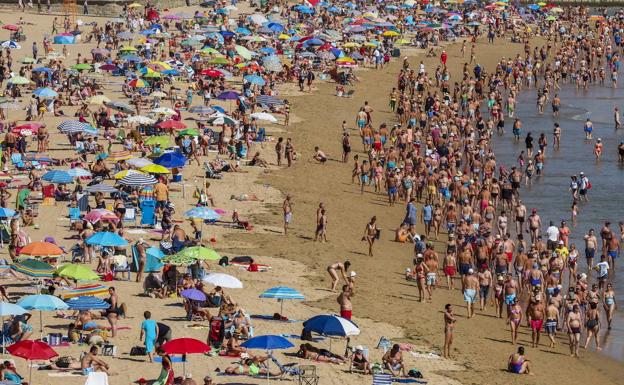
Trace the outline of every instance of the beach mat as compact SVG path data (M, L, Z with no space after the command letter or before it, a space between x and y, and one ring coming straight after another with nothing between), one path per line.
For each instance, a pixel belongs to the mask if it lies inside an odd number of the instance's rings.
M410 383L427 384L427 381L420 380L412 378L398 378L394 377L396 378L392 378L392 382L401 383Z
M300 335L292 334L282 334L281 336L285 338L296 339L301 340L301 336ZM312 342L320 342L326 339L322 336L312 337Z
M287 323L291 323L302 322L299 320L290 320L292 319L286 320L278 320L273 318L273 315L251 315L251 318L254 319L259 319L269 321L282 322Z
M52 372L47 374L50 377L83 377L83 375L75 372Z

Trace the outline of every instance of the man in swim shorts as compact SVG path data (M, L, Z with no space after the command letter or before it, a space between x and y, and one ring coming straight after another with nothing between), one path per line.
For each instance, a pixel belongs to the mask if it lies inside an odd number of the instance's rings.
M464 301L467 302L467 306L468 318L472 318L474 315L474 304L477 300L477 293L479 289L479 282L478 278L474 274L473 268L470 268L467 275L462 278Z

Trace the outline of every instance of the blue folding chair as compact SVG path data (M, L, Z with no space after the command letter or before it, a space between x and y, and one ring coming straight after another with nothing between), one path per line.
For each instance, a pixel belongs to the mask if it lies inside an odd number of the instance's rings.
M141 203L141 226L145 225L152 226L152 227L156 225L156 221L155 208L156 202L152 200L147 200L142 202Z

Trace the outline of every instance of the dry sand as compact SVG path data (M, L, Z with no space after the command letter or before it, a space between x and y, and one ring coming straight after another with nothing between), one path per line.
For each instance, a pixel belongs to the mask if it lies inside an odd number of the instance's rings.
M412 344L417 351L438 353L442 343L442 308L446 302L454 303L459 315L454 353L458 360L418 358L405 354L407 367L420 369L431 384L561 383L572 378L582 383L616 384L621 365L595 353L584 353L580 360L569 359L564 343L554 351L528 348L528 355L535 365L536 377L510 375L504 371L507 357L513 350L503 321L493 318L491 309L471 320L462 317L463 307L459 292L448 293L444 288L435 291L433 304L417 303L416 287L402 279L403 271L412 262L411 246L392 242L393 230L403 216L403 206L388 208L385 195L360 194L357 186L350 183L351 163L340 164L340 123L345 119L352 126L355 112L367 99L375 110L374 122L393 121L387 107L387 96L398 72L399 62L379 71L357 71L363 81L357 84L353 100L333 97L334 84L317 82L315 93L300 95L290 84L282 88L292 102L293 117L287 134L281 126L267 126L269 133L292 137L300 156L294 168L255 170L245 174L228 174L221 181L212 181L211 191L218 207L230 211L237 209L243 218L254 218L255 231L250 233L215 227L205 229L205 238L216 237L214 247L225 255L256 255L258 261L273 266L268 273L250 273L233 268L217 269L235 275L245 283L245 290L231 290L230 294L250 313L270 314L279 310L279 303L256 298L262 291L272 286L287 285L301 290L308 300L303 303L286 303L285 312L290 318L302 320L323 311L336 312L335 294L330 292L325 267L330 263L350 259L357 274L357 294L354 300L354 319L364 332L351 343L366 345L373 361L380 361L381 352L374 347L381 336ZM114 341L119 353L117 358L105 358L118 374L110 378L110 384L127 384L141 377L156 379L161 366L127 354L132 346L137 345L142 311L151 309L155 319L172 326L174 338L186 336L205 340L208 331L187 328L178 299L157 300L139 297L140 287L135 283L115 282L122 301L128 304L132 317L119 323L132 329L121 331ZM63 246L71 246L73 241L63 239L67 234L66 206L60 205L40 208L39 229L26 229L35 241L52 234ZM28 38L21 51L14 51L14 66L22 56L29 56L33 38L40 44L43 35L51 32L52 16L28 14L25 19L35 24L24 27ZM172 194L179 214L192 205L194 184L203 180L201 170L194 165L184 170L184 185ZM321 384L368 384L372 379L346 372L346 367L320 364ZM359 241L366 221L375 214L383 231L374 258L366 257L364 244ZM494 46L479 44L477 58L488 69L500 55L510 56L521 50L521 46L501 42ZM186 368L197 379L229 364L229 359L192 356ZM329 244L312 243L315 210L321 200L327 206L329 222ZM254 321L255 334L300 333L301 324ZM294 221L288 237L276 233L281 231L281 202L285 193L294 194ZM45 117L52 134L52 156L59 157L71 154L64 136L55 132L56 125L65 119ZM83 377L49 377L47 372L34 372L33 384L82 384ZM244 377L216 377L217 384L258 384L266 381ZM449 47L452 80L460 77L461 65L457 47ZM309 161L314 145L319 145L331 158L324 167ZM44 313L46 331L65 331L68 321L55 318ZM264 203L230 201L230 194L255 193ZM3 11L0 15L3 24L16 23L22 14ZM68 46L72 65L76 53L89 51L93 45ZM104 91L112 100L124 100L118 86L110 86ZM58 348L59 354L77 356L86 346ZM265 157L273 163L273 143L264 144ZM279 353L280 362L309 363ZM31 294L35 291L21 287L12 289L12 295ZM413 66L419 62L422 52L409 52ZM23 360L15 359L20 373L27 374L27 367ZM333 341L334 352L344 349L344 341ZM525 344L530 337L523 328L520 339ZM105 19L78 17L86 22L94 20L102 23ZM428 68L435 69L435 60L425 60ZM157 236L153 234L134 234L135 238ZM181 364L175 364L176 374L182 375ZM361 150L354 134L353 149ZM11 117L24 117L23 112L12 112ZM329 347L327 340L319 345Z

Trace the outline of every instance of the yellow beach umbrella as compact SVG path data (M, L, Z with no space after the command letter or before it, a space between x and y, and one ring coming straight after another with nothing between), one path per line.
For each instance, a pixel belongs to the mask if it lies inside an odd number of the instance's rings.
M114 175L114 179L118 180L123 178L129 175L136 174L144 174L143 172L136 170L131 169L127 170L123 170L119 172Z
M156 164L152 164L139 169L143 172L153 174L169 174L170 172L168 169L162 166Z
M541 7L543 7L547 5L545 2L540 2L536 4L539 5Z
M355 63L355 60L353 58L347 57L341 57L336 60L337 63Z
M287 40L291 38L289 35L282 33L278 36L278 39L283 40Z
M137 48L130 46L123 46L125 47L121 47L120 50L122 52L136 52L137 50Z
M161 61L153 61L149 64L156 66L163 69L164 70L171 70L172 68L173 67L169 64L165 62Z
M397 32L392 30L384 31L382 35L385 37L395 37L401 35Z
M367 42L363 44L366 47L377 47L378 44L376 43L371 42Z
M138 8L143 6L144 5L134 2L136 3L133 3L127 6L130 8Z
M344 48L355 48L361 46L357 43L353 42L348 42L343 45Z

